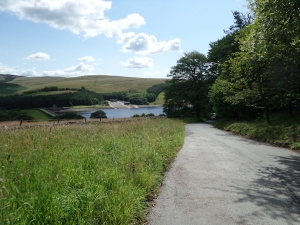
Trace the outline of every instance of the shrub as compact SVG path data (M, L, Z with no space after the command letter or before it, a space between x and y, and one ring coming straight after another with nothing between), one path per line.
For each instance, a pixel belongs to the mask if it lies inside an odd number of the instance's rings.
M67 112L59 116L60 119L80 119L84 118L83 116L79 115L74 112Z
M93 112L90 117L91 118L107 118L106 114L103 110L99 110L94 112Z

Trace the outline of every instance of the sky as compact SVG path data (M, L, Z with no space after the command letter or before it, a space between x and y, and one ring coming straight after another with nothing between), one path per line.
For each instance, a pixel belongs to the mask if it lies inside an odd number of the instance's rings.
M12 74L30 77L45 76L74 77L88 75L110 75L147 78L166 78L171 68L185 52L196 51L207 55L209 48L209 43L216 41L224 36L223 30L228 28L234 23L232 11L247 12L247 0L121 0L114 0L110 1L98 0L0 0L0 74Z

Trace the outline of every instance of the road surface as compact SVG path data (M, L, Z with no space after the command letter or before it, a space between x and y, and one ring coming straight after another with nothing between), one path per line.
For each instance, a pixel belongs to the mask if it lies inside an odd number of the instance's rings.
M186 135L185 143L172 166L166 175L159 195L147 218L149 225L203 225L240 224L267 225L300 224L300 155L289 150L270 146L216 129L210 123L204 124L192 124L186 125Z

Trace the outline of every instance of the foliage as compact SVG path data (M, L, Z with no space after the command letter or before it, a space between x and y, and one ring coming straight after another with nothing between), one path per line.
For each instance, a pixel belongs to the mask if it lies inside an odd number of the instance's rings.
M142 92L144 93L138 92L113 92L111 93L104 93L102 94L105 100L112 101L126 101L136 105L147 105L151 102L154 102L156 99L156 95L153 93L148 93Z
M214 112L216 113L218 118L227 117L234 119L246 119L252 116L253 111L242 102L236 101L234 102L229 100L229 96L233 96L236 85L235 81L232 80L232 74L230 60L234 60L238 52L240 52L240 43L236 40L238 35L251 23L252 19L249 14L245 15L236 11L233 12L234 20L234 25L230 26L229 30L225 31L226 35L222 38L210 44L210 49L208 53L208 60L210 64L209 72L217 77L209 92L210 103L212 104Z
M177 64L171 68L169 76L173 79L166 81L165 92L165 98L164 111L167 115L171 117L186 116L194 115L198 118L207 113L206 107L208 103L208 99L207 94L209 89L209 85L213 78L207 71L207 61L206 56L196 51L192 51L184 54L177 62Z
M149 114L142 113L141 115L139 114L135 114L131 117L153 117L156 116L152 113L147 113Z
M72 93L65 93L57 95L48 95L30 96L22 95L4 96L0 97L0 105L7 109L13 109L17 108L21 109L36 108L51 107L55 104L59 107L69 106L71 101L73 106L80 105L92 105L100 103L104 100L102 95L88 90L83 90L85 91L80 91Z
M278 103L284 107L288 107L290 115L293 115L294 108L300 104L300 63L299 65L300 57L300 30L299 26L300 22L300 13L299 15L300 2L296 0L278 1L279 0L273 1L269 0L265 1L257 0L254 7L254 2L252 2L252 10L257 14L256 23L259 28L263 28L263 32L261 32L261 39L264 40L264 46L262 46L262 50L264 51L269 64L271 65L268 71L274 84L280 100Z
M228 41L234 35L234 44L230 51L222 51L227 48L229 42L217 42L216 45L211 45L212 58L219 58L221 63L219 63L217 68L212 66L218 77L210 92L210 100L213 105L218 117L231 117L235 115L237 119L248 119L263 112L268 123L271 124L270 114L275 111L284 109L288 109L291 116L293 116L294 112L300 105L300 67L298 62L300 61L300 30L298 24L300 24L299 5L299 1L293 0L284 1L260 0L249 0L249 4L251 11L249 15L256 15L249 17L241 16L241 14L234 14L236 22L227 33ZM246 23L242 22L246 19Z
M98 110L96 111L92 113L91 112L90 118L107 118L106 113L102 110Z
M161 119L150 120L148 119L123 123L93 124L64 126L36 127L28 129L12 130L0 130L0 162L2 166L0 172L0 191L1 195L0 202L1 207L0 220L2 225L15 224L113 224L123 225L143 223L146 215L147 199L151 199L160 186L162 179L162 174L167 167L174 159L178 150L182 146L185 134L183 123L177 120Z
M270 117L273 122L270 126L263 116L244 122L232 121L224 119L216 121L215 126L219 128L239 134L247 136L252 138L279 146L291 148L296 149L300 149L300 116L295 117L291 118L286 112L279 112L275 113L271 113Z
M62 119L80 119L84 118L83 116L76 114L78 113L72 112L67 112L58 116L57 117L57 118Z
M34 118L30 115L27 113L23 111L17 110L19 109L13 110L9 110L1 109L0 107L0 121L6 121L23 120L33 120Z
M48 92L66 91L71 90L75 91L79 89L62 88L58 88L57 86L52 86L46 87L48 86L44 87L40 89L25 91L24 90L23 95L28 95L37 93Z
M163 92L165 84L163 82L162 84L158 84L154 85L146 90L147 93L152 93L156 95L156 96L160 96L158 95Z

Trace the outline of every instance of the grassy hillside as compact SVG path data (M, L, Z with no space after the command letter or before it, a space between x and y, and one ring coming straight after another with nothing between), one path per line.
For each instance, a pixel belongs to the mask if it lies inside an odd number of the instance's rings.
M0 96L7 95L12 95L16 93L21 92L26 89L26 88L20 85L11 83L7 83L2 81L0 81Z
M224 120L220 120L215 123L215 127L221 128L234 133L244 135L257 140L262 141L273 144L279 146L295 149L300 149L300 114L292 117L285 113L275 113L271 115L271 120L272 124L268 125L264 117L258 118L252 121L240 122Z
M138 78L116 76L96 75L91 76L84 76L72 78L54 77L18 77L10 81L6 82L2 82L2 89L0 86L0 95L6 95L18 93L22 93L24 91L34 90L43 88L47 86L56 86L59 88L80 88L83 86L87 89L99 93L120 92L124 91L128 91L145 92L147 88L148 88L156 84L164 83L165 79ZM0 79L3 80L3 76L0 75Z

